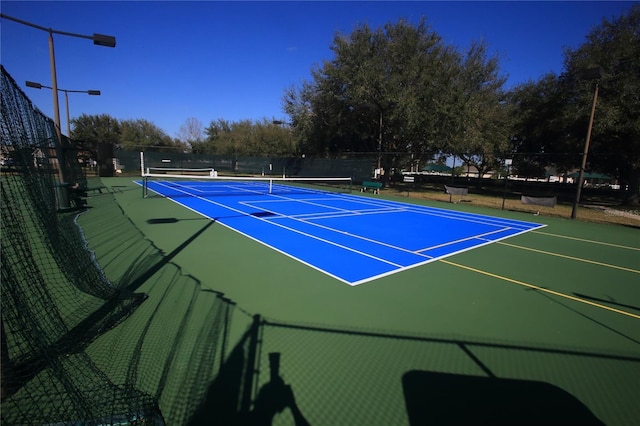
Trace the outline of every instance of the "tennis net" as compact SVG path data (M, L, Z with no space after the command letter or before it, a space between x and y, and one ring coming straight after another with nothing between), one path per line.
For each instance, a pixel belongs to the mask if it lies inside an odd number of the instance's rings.
M162 167L147 167L144 174L149 175L174 175L205 176L213 176L217 175L216 171L212 168L184 168Z
M177 173L165 170L161 173L145 173L142 177L143 194L144 198L158 196L170 198L183 197L209 197L216 196L269 195L294 196L314 195L324 193L347 194L352 192L352 181L350 177L320 177L314 178L259 176L219 176L216 171L199 171L204 175L199 175L194 171Z

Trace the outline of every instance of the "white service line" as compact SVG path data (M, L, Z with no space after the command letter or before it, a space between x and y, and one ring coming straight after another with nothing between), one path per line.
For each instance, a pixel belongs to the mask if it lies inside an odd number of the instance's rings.
M191 193L177 189L177 191L183 192L193 197L201 200L230 210L247 216L293 232L340 248L375 260L384 263L397 267L402 267L402 265L397 264L370 254L321 238L277 223L242 211ZM227 227L245 235L247 235L230 226L226 225ZM190 210L197 212L202 215L207 217L209 217L194 209L190 208ZM171 200L188 208L189 207L170 198ZM161 183L156 182L158 185L170 187ZM273 247L263 242L263 244L273 248ZM256 238L251 238L257 241ZM294 257L290 255L290 257L296 258Z

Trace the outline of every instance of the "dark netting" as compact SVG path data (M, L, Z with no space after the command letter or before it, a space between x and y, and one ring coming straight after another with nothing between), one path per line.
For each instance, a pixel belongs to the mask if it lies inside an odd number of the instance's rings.
M134 293L107 280L86 248L81 232L76 225L73 210L82 210L87 182L81 171L76 150L67 138L59 141L54 123L36 108L2 66L1 172L2 214L1 286L2 372L2 423L14 425L39 424L153 424L163 422L156 399L125 382L116 384L101 371L84 350L91 342L129 317L145 299L145 295Z

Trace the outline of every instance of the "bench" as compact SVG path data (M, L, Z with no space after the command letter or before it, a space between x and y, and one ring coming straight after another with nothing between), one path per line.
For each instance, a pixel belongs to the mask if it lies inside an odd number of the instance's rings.
M460 201L462 201L462 197L464 197L468 195L468 188L466 187L456 187L445 185L444 184L445 192L450 195L449 202L451 203L453 202L452 198L454 194L460 196Z
M363 181L362 184L361 192L365 192L369 189L372 189L374 194L379 194L379 192L382 187L382 183L381 182Z
M102 191L107 189L106 186L96 186L92 187L87 187L85 190L86 193L94 192L98 191L101 195L103 193Z
M88 203L87 202L87 198L90 197L89 193L93 193L97 191L98 193L102 194L104 190L108 189L104 186L98 186L83 188L77 185L69 185L68 189L70 200L77 207L86 207Z

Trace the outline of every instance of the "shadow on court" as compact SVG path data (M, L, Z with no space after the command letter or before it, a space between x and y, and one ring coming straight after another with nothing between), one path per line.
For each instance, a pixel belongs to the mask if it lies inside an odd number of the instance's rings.
M216 424L235 425L271 425L275 416L288 410L295 426L309 426L304 414L298 406L292 385L285 382L280 373L280 352L272 352L268 354L269 370L269 380L256 391L257 379L261 371L253 368L259 361L259 338L263 324L259 316L254 316L254 322L232 351L213 382L209 386L204 398L187 424L192 426Z
M148 219L147 222L149 224L174 224L180 222L186 221L203 220L212 220L206 217L190 218L186 218L180 219L172 217L168 217L166 218L156 218ZM215 218L214 222L220 219L229 218L250 216L259 218L270 217L277 215L272 212L264 211L252 212L254 213L233 215Z
M168 218L156 218L148 219L147 222L149 224L173 224L184 221L203 220L210 220L210 219L202 217L198 218L185 218L181 219L170 217L166 217Z
M600 389L579 393L600 373L614 381L618 364L631 364L637 369L640 365L640 358L552 348L413 336L404 336L360 330L335 329L303 325L277 323L255 316L253 324L225 361L188 424L192 426L211 424L246 425L296 424L364 424L457 425L466 424L523 425L560 424L605 425L589 406L591 392L600 393ZM545 380L545 369L556 363L583 366L575 370L569 366L565 372L556 372ZM510 377L503 364L512 364L532 375L532 379ZM624 402L618 407L608 407L624 418L633 419L633 411ZM586 366L590 372L581 377L575 372ZM630 384L619 382L621 393ZM530 365L518 365L523 357ZM410 368L421 364L423 368Z
M422 371L409 371L403 375L402 382L410 425L425 425L429 424L442 425L484 424L499 425L529 425L533 426L557 424L604 425L586 406L572 395L557 387L548 383L534 381L496 378Z
M583 312L560 300L555 299L546 293L532 289L526 291L533 291L543 297L559 305L568 310L573 312L582 317L628 340L640 345L640 341L597 319L592 316L588 315ZM616 305L625 308L638 309L632 306L616 303L609 300L605 300L592 297L578 293L574 293L575 296L587 300L591 300L599 302L603 302L612 305Z
M144 238L142 245L145 247L133 247L132 253L128 253L130 262L128 267L120 278L120 284L129 291L135 291L166 265L172 262L175 257L195 240L210 227L215 224L215 221L207 219L207 223L173 250L169 253L165 254L152 243ZM160 223L175 223L173 218L161 219ZM121 238L126 239L130 238L130 234L123 233ZM205 220L205 218L199 219L199 218L187 220ZM140 233L137 227L134 232Z
M622 308L631 309L640 312L640 307L627 304L620 303L614 300L610 299L604 299L591 296L579 293L572 293L576 296L580 298L611 305Z

